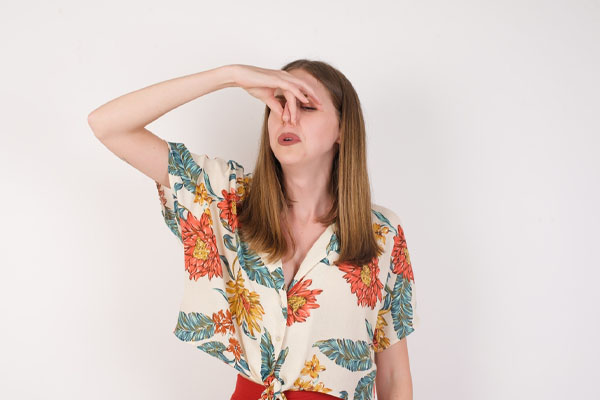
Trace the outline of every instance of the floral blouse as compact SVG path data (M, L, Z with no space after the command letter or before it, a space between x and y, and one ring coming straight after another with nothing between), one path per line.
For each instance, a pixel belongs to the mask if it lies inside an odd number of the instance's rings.
M255 252L239 238L235 202L242 198L252 178L239 163L190 152L183 143L169 142L168 168L170 188L156 182L165 223L182 244L184 256L184 290L174 334L180 339L228 364L249 380L265 386L261 399L285 399L284 390L318 391L342 399L374 399L376 368L374 354L387 348L414 331L417 322L414 277L403 231L397 215L389 209L372 204L372 229L386 251L361 268L348 264L334 265L340 247L331 224L311 247L286 291L281 259L272 265L265 262L266 254Z

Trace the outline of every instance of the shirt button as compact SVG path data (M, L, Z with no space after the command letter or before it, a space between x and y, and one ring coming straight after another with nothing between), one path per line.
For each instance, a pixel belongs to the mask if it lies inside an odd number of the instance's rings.
M278 342L282 339L281 338L280 336L276 336L275 340L276 338L276 342L277 340Z

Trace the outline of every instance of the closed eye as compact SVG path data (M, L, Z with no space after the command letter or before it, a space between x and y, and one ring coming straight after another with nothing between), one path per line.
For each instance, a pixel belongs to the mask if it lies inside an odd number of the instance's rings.
M284 96L280 95L274 97L279 101L282 106L283 107L284 107L286 102L286 98ZM316 110L316 108L312 107L305 106L301 105L300 108L310 110ZM299 99L297 99L297 104L304 104L306 103L301 103Z

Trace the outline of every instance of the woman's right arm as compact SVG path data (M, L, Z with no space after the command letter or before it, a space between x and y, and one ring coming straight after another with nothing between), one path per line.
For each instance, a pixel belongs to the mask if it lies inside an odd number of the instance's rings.
M92 111L88 116L88 123L97 139L101 141L107 148L119 157L149 177L165 186L170 187L168 176L168 143L145 128L149 124L161 116L185 103L209 93L223 88L236 86L234 75L235 64L232 64L169 80L152 85L118 97Z

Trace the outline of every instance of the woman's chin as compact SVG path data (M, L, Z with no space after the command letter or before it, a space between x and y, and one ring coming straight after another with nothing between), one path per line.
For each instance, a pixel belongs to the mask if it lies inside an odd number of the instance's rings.
M303 153L292 151L284 147L286 146L279 146L281 147L274 152L275 156L278 160L280 164L285 165L291 165L300 163L304 161L304 157Z

